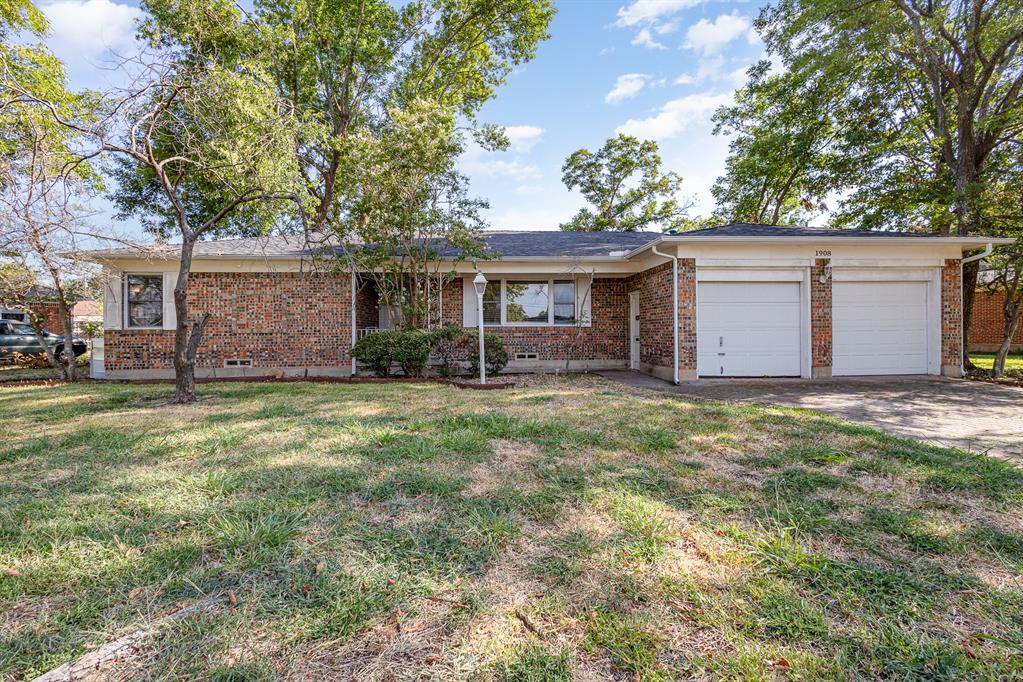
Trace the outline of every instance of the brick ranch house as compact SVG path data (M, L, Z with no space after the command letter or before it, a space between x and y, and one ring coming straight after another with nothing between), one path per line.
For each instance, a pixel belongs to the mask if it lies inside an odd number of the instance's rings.
M492 260L442 263L455 276L444 284L439 297L442 322L475 328L477 304L472 279L478 269L489 279L484 310L485 325L505 341L511 360L508 370L547 370L564 367L567 344L576 337L573 369L635 369L669 380L742 376L825 377L834 375L961 374L961 263L964 252L998 240L907 234L734 224L680 234L638 233L494 232L484 235L489 249L500 256ZM200 376L230 376L267 374L348 376L356 370L349 351L357 337L387 326L389 317L359 273L318 273L299 244L286 238L211 241L197 245L190 282L190 315L212 314L196 360ZM173 246L164 259L121 249L92 252L106 272L104 372L107 378L171 377L175 315L172 297L178 266Z
M993 352L997 351L1004 337L1006 327L1003 310L1006 294L1002 292L991 292L984 290L976 290L975 295L970 325L969 342L969 351L974 352ZM1013 336L1010 349L1013 353L1023 351L1023 324L1020 324Z

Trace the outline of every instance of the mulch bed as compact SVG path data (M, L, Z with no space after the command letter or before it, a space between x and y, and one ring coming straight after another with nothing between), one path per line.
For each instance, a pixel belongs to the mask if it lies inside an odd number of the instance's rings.
M428 383L454 386L461 389L478 390L500 390L514 387L516 383L508 381L499 381L482 384L474 382L438 377L407 378L401 377L331 377L327 376L299 377L249 376L245 377L210 377L196 378L196 384L215 383L297 383L301 382L359 384L416 383ZM122 384L174 384L174 379L154 379L116 380L81 378L79 383ZM0 387L6 386L27 387L60 385L65 382L57 379L15 379L7 381L0 381Z
M973 370L967 370L964 377L973 381L978 381L1000 385L1016 387L1023 387L1023 375L1017 371L1013 371L998 379L991 376L990 370L982 369L975 369Z

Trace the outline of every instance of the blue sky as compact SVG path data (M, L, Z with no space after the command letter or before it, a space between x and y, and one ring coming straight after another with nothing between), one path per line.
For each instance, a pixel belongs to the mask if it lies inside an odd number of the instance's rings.
M682 194L696 201L694 214L708 213L714 208L709 188L723 169L728 140L713 135L709 118L716 107L730 101L734 90L743 82L745 69L763 55L763 49L750 27L760 7L757 3L699 2L692 0L561 0L551 28L551 38L539 47L537 58L517 69L482 112L479 120L507 126L513 143L510 151L493 153L471 148L459 164L471 180L473 193L491 201L486 217L494 229L554 229L582 206L583 200L563 187L560 168L566 156L580 147L595 149L620 131L659 142L665 168L683 175ZM116 83L116 74L103 67L113 51L124 55L133 51L133 25L140 13L132 4L106 0L62 0L42 4L54 28L47 43L68 66L72 86L101 88Z

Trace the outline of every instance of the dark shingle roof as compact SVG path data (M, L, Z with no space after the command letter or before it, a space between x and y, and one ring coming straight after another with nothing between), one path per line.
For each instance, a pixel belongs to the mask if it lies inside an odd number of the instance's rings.
M942 239L941 235L929 233L853 230L810 227L786 227L745 223L733 223L722 226L673 234L654 232L572 232L550 231L487 231L482 234L488 250L504 259L577 258L620 256L652 243L662 237L678 240L719 237L736 239L779 238L846 238L871 239L919 238ZM297 258L323 252L305 245L301 236L230 239L196 243L194 254L195 258ZM107 257L150 257L175 259L179 253L177 244L147 247L93 251L91 255L100 259ZM439 257L457 257L457 250L446 243L439 243L433 247Z
M499 232L483 232L487 249L503 258L584 257L607 256L614 252L630 251L663 236L660 232L577 232L543 231ZM318 250L305 247L301 236L231 239L201 242L195 245L194 254L195 258L231 257L250 258L273 257L298 257L310 254ZM153 248L149 255L176 258L178 245L167 245ZM123 256L132 253L125 248L91 252L97 256ZM445 243L433 247L439 256L456 256L456 250Z
M882 231L820 228L816 227L793 227L745 223L732 223L726 225L680 233L680 236L763 237L810 237L814 238L845 237L879 238L894 237L900 238L911 237L931 237L940 236L931 233Z

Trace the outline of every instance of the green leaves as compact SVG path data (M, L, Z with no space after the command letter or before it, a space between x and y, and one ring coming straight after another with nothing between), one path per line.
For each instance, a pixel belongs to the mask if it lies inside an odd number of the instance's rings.
M570 155L563 166L563 181L569 190L577 188L594 209L582 208L570 222L561 225L561 229L567 231L602 231L607 230L634 231L656 226L666 230L680 228L684 222L684 212L689 207L680 205L677 196L683 179L673 172L660 173L661 162L656 141L641 141L632 136L620 135L608 140L598 152L580 149Z

